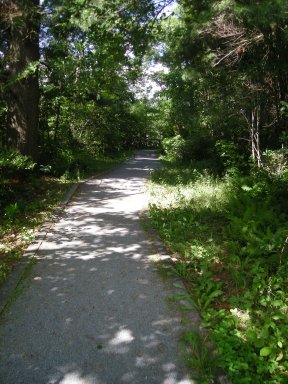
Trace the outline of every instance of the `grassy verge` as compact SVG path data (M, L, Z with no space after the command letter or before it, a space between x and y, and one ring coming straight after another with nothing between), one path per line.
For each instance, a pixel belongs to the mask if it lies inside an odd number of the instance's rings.
M34 239L35 233L41 224L47 219L73 183L77 182L79 178L83 179L109 169L119 164L132 154L127 153L114 159L85 159L84 166L80 161L77 165L77 172L65 172L62 177L54 177L32 171L33 165L29 159L14 154L14 158L7 158L12 154L4 155L0 161L0 275L0 286L2 285L17 263L30 242Z
M251 176L235 175L218 178L197 167L186 167L167 163L164 167L152 175L150 186L151 201L149 214L152 224L173 254L175 262L175 272L182 277L194 303L199 308L203 321L201 326L209 328L209 342L213 342L216 348L216 358L205 359L200 356L204 349L196 348L195 335L186 335L185 339L191 350L192 357L188 359L193 368L198 370L203 383L213 383L214 372L220 368L226 371L232 383L265 383L288 383L288 321L287 278L288 232L287 177L255 173Z
M32 174L22 176L16 175L10 178L1 179L1 186L5 191L9 191L9 198L5 199L6 204L2 206L2 213L0 221L0 286L5 281L13 268L17 263L25 249L32 240L37 229L49 216L53 210L72 184L72 181L63 180L46 176L38 176Z

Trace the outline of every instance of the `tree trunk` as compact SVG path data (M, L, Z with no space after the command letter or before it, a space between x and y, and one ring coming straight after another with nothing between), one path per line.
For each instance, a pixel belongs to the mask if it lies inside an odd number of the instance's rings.
M37 142L39 118L39 91L38 74L39 52L39 27L40 21L39 4L39 0L14 0L10 2L10 7L12 19L10 30L8 56L7 63L9 68L10 76L9 81L10 85L7 91L8 117L8 146L19 150L22 154L31 156L35 161L37 158Z

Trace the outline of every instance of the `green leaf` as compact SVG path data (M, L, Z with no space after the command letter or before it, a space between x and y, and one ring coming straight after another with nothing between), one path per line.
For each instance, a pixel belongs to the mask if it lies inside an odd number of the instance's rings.
M265 357L270 355L272 351L272 349L268 347L263 347L260 351L260 356Z
M280 341L278 341L277 344L279 347L280 348L284 347L283 346L282 342Z
M272 301L271 305L275 307L280 307L284 305L284 302L281 300L276 300Z
M280 352L277 357L276 360L277 361L281 361L283 358L283 354L284 353Z
M211 322L207 321L203 321L202 323L201 321L201 327L203 328L207 328L211 327Z
M252 188L246 185L242 185L241 188L242 190L247 191L247 192L252 190Z

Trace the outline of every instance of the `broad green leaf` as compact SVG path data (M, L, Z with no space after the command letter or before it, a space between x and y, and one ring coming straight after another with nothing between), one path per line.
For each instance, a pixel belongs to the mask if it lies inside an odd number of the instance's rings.
M281 361L283 358L283 354L281 351L277 356L276 361Z
M272 349L268 347L263 347L260 351L260 356L265 357L270 355L272 351Z

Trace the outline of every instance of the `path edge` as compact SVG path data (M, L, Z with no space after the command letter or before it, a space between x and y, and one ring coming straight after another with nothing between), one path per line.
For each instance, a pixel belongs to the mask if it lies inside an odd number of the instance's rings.
M159 235L152 225L149 216L149 208L140 210L139 217L141 221L141 225L147 236L147 238L154 253L159 257L157 260L153 260L156 265L156 268L162 267L171 272L175 267L173 257L170 250L166 246L159 236ZM195 305L186 299L179 299L175 304L175 309L182 313L183 319L187 319L191 322L189 326L183 326L183 332L192 331L197 333L201 336L205 336L209 333L209 329L203 328L201 326L202 319L200 312ZM175 274L169 274L168 279L172 282L173 290L176 294L182 294L188 291L182 279ZM213 378L215 384L232 384L228 378L227 373L220 368ZM216 348L211 344L211 352Z

